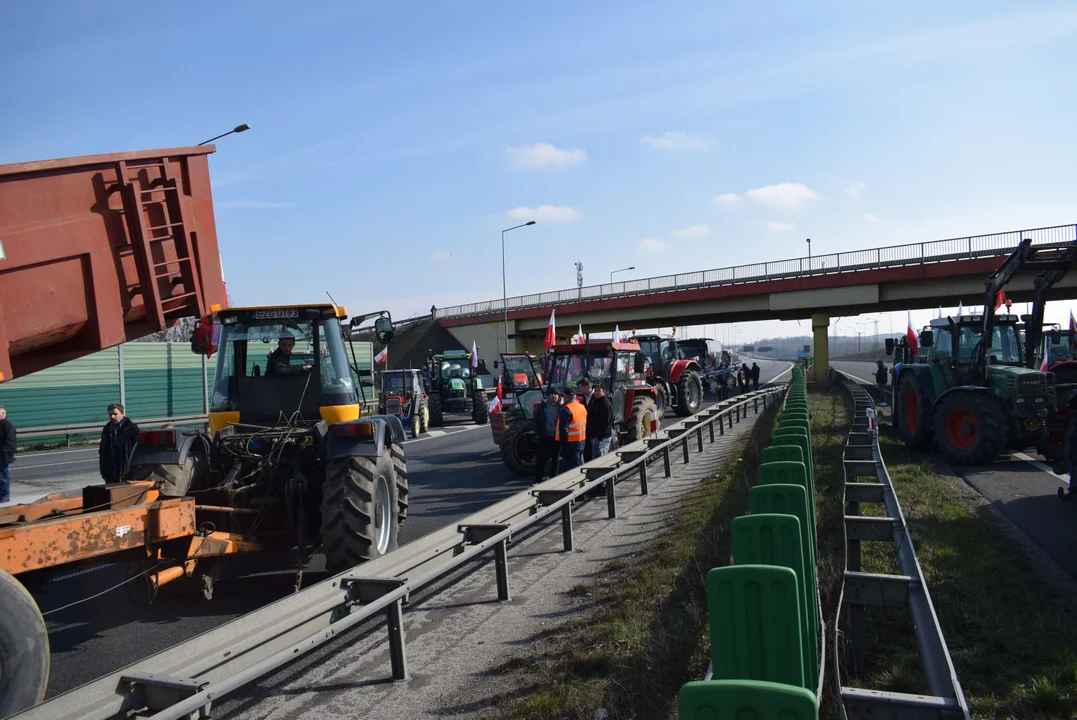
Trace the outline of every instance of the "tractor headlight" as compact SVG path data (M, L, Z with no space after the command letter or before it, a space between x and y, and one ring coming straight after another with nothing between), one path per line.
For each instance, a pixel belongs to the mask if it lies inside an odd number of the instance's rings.
M1031 432L1038 432L1043 426L1041 419L1037 417L1028 418L1023 421L1023 426L1026 431Z

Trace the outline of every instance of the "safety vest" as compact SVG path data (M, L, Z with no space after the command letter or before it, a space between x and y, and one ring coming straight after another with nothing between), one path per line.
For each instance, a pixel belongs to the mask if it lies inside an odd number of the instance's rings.
M571 419L567 431L567 440L565 436L566 432L559 422L556 440L571 443L584 442L586 435L586 421L587 415L585 407L576 400L572 401L561 409L568 409L571 414Z

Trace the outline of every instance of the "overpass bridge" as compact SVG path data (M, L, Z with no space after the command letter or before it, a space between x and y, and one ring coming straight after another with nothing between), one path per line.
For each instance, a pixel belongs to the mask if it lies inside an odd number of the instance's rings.
M586 332L609 332L618 324L622 328L697 325L768 320L812 319L817 365L827 368L827 330L830 318L872 312L982 304L985 280L1024 238L1031 238L1035 246L1059 246L1077 241L1077 226L1073 224L875 248L706 270L538 293L436 309L433 317L468 348L473 340L490 356L502 351L506 320L510 351L540 352L551 309L555 307L559 336L570 337L581 324ZM1019 275L1007 288L1007 296L1015 302L1031 300L1033 273ZM1054 286L1052 299L1077 299L1077 272Z

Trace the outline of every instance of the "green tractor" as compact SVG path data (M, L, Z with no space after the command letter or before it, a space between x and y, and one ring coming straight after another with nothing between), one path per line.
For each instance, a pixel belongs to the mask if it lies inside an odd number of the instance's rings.
M489 407L485 391L476 369L471 366L471 353L465 350L446 351L428 358L428 364L430 375L430 385L428 402L430 425L436 427L444 425L444 413L469 413L474 422L481 425L486 424L489 419Z
M1054 375L1027 367L1036 347L1023 348L1020 320L1016 315L996 315L995 310L1005 302L1003 288L1020 270L1042 270L1041 275L1066 269L1072 262L1073 248L1031 247L1031 241L1025 238L1014 252L986 282L983 314L935 319L919 335L919 348L911 348L907 338L886 339L887 354L900 352L892 371L891 391L893 423L908 446L925 450L934 445L951 462L965 464L992 462L1003 448L1042 447L1046 441L1046 419L1056 406ZM1048 286L1038 281L1035 305L1042 308Z

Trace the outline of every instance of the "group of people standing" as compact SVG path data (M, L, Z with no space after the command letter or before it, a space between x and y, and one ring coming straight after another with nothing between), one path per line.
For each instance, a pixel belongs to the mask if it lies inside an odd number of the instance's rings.
M560 389L550 388L544 401L537 406L533 419L534 427L538 440L535 475L536 483L546 477L551 477L608 453L612 444L614 416L613 406L604 386L598 383L593 386L589 378L584 378L573 388Z
M718 395L720 400L728 399L730 396L753 389L758 390L761 370L754 361L750 367L745 362L733 373L718 377Z

